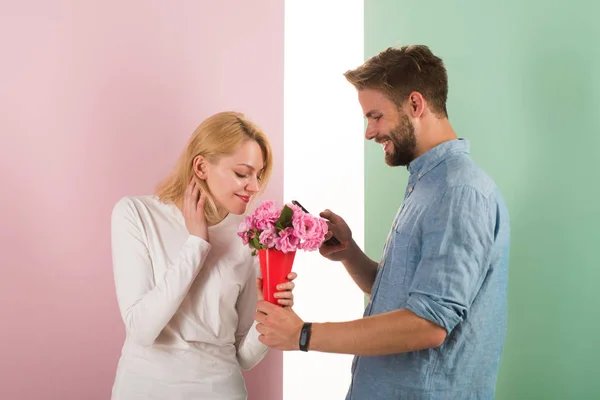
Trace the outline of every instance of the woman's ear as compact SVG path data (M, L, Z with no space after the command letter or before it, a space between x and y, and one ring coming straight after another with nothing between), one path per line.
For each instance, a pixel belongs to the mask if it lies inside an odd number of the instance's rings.
M202 180L206 180L207 179L208 167L206 159L202 156L196 156L193 161L193 171L195 176Z

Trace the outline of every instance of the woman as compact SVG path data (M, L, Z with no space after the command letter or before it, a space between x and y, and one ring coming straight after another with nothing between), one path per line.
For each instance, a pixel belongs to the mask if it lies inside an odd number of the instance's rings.
M171 175L159 185L157 196L125 197L116 204L112 216L112 246L115 284L120 311L126 327L126 339L119 362L112 394L112 400L151 399L200 399L229 400L246 399L247 394L241 370L253 368L265 355L268 348L257 339L259 335L254 326L254 315L260 282L257 278L257 260L237 236L237 228L250 201L266 185L272 170L272 152L265 134L241 114L226 111L209 117L195 131ZM292 306L294 283L288 282L280 286L279 301L282 306ZM291 274L288 278L292 281L297 275Z

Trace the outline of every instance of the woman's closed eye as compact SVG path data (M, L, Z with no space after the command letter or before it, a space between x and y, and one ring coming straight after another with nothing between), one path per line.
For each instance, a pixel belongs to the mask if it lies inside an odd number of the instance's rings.
M241 174L237 172L235 172L235 175L240 178L246 178L249 176L242 174Z

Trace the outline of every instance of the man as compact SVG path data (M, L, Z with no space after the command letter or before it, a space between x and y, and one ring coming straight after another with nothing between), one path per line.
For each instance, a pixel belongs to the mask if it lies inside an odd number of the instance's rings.
M328 239L333 235L342 243L336 246L323 245L320 251L327 258L342 262L356 283L371 298L362 319L351 322L310 324L303 321L290 309L283 309L262 301L257 303L256 319L263 344L279 349L354 354L352 381L346 400L439 399L493 399L506 326L509 237L509 222L507 209L495 183L470 159L468 142L457 137L448 119L446 104L448 88L447 75L443 62L424 45L387 49L344 75L358 90L358 98L368 122L365 137L383 145L386 163L391 166L407 166L410 176L403 201L394 220L379 264L368 258L352 239L351 231L342 218L327 210L320 215L329 221Z

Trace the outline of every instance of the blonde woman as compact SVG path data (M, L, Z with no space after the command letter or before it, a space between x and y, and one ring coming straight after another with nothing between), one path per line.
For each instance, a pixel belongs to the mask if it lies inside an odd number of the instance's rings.
M126 338L118 366L112 393L112 400L153 399L177 400L192 399L236 400L246 399L247 394L241 371L255 366L265 355L268 348L258 340L254 317L260 284L256 259L236 235L237 229L250 202L266 185L272 170L272 152L266 136L259 128L239 113L223 112L210 117L197 128L170 176L160 184L156 196L124 197L117 203L112 214L112 246L114 274L118 303L126 329ZM280 304L287 307L293 305L292 282L296 275L291 273L289 282L282 285L278 294Z

